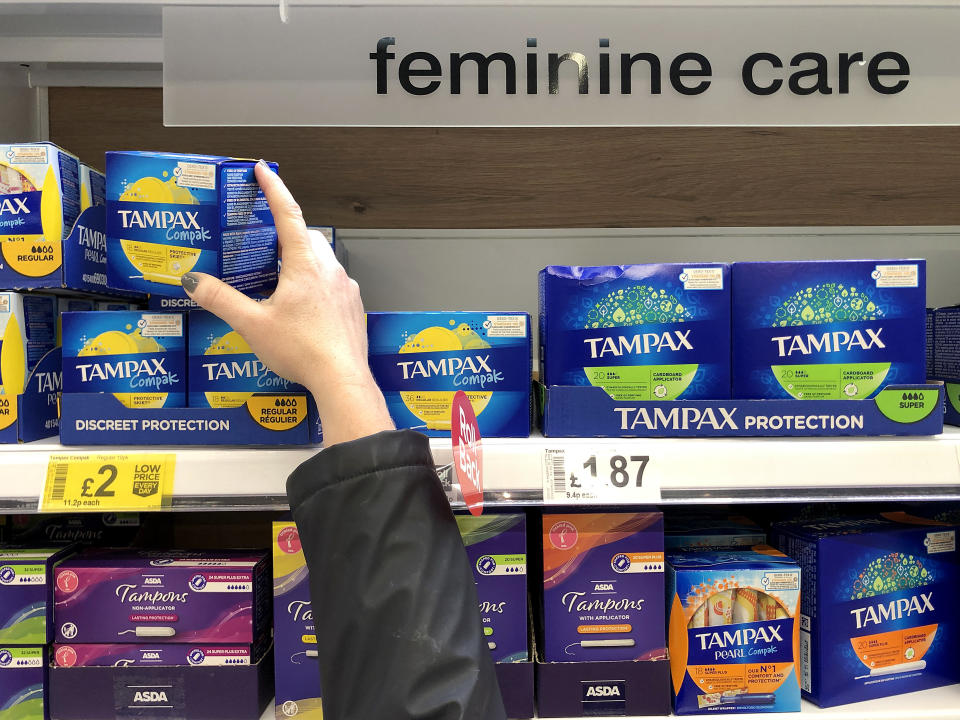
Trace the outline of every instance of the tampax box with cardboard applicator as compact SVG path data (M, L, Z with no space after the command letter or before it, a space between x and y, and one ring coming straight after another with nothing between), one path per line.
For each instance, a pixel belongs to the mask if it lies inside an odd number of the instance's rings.
M788 398L814 400L872 398L883 386L925 383L926 261L921 259L868 260L741 262L733 263L733 396L737 398Z
M850 703L951 684L960 680L957 648L960 643L960 623L956 620L955 599L960 588L960 562L956 545L957 527L897 512L871 516L826 518L812 521L789 521L775 524L771 533L776 546L798 560L803 574L801 649L802 690L805 697L823 707Z
M132 151L107 153L106 166L107 188L106 221L107 247L107 278L113 288L186 298L180 279L186 272L197 271L214 275L244 293L272 290L276 283L278 266L277 239L273 218L253 171L257 161L215 156ZM277 164L268 164L275 173Z

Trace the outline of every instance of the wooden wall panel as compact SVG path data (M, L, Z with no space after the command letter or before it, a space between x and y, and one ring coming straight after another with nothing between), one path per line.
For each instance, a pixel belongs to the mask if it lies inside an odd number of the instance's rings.
M160 89L50 88L50 138L99 167L106 149L156 149L260 157L276 160L311 223L360 228L485 228L852 225L960 225L960 128L577 128L573 129L163 128Z

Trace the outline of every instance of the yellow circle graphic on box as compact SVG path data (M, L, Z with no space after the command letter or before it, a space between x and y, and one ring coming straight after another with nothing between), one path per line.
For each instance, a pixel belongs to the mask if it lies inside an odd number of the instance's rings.
M105 355L119 355L149 352L162 352L166 349L153 338L142 336L140 328L130 333L125 333L119 330L106 331L87 341L77 354L78 357ZM112 393L120 403L131 409L150 408L163 408L169 393L153 392Z
M486 349L491 346L466 323L462 323L452 330L437 326L428 327L408 339L399 350L400 354ZM400 396L407 408L431 430L449 430L451 408L455 391L406 391L400 392ZM479 416L488 404L493 394L492 390L479 392L465 392L474 410L475 415Z
M130 263L141 272L145 281L171 285L180 285L180 277L194 268L202 252L199 248L181 247L149 242L144 242L121 239L121 246ZM198 205L199 202L188 189L177 186L175 177L165 181L155 177L147 176L129 184L120 196L120 201L190 205Z
M249 345L241 335L232 330L223 336L214 340L204 353L206 355L240 354L254 354ZM203 393L210 408L232 408L241 406L255 393L251 392L242 392L213 391Z
M284 431L295 427L305 420L307 413L307 404L305 396L283 395L253 395L246 402L247 409L254 421L266 429L277 431Z
M0 430L6 429L16 422L18 414L17 396L12 394L5 394L3 386L0 386Z

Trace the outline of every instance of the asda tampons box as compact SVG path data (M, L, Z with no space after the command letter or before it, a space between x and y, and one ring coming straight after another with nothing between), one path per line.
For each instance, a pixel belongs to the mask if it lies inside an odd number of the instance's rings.
M768 546L757 546L751 550L677 551L667 553L668 632L674 706L677 715L752 712L800 711L800 690L798 668L798 613L801 590L801 571L794 561Z
M614 400L627 401L694 399L721 399L730 397L730 291L729 266L721 263L688 263L586 267L574 266L548 266L540 272L540 348L541 380L547 385L590 385L603 388Z
M638 513L596 513L543 515L542 657L545 661L560 663L624 660L657 660L666 658L664 630L664 560L663 515L658 512Z
M62 265L62 242L70 233L80 212L80 191L79 160L51 143L31 143L18 145L0 144L0 287L23 287L25 278L45 277Z
M959 588L956 527L897 513L881 516L788 522L774 525L775 543L785 552L798 560L804 577L801 607L800 655L804 695L823 707L845 704L956 683L960 678L957 650L960 639L960 626L956 614L956 599Z
M529 660L529 633L527 607L527 577L526 518L524 514L483 514L482 516L458 515L456 519L473 572L476 584L484 636L495 662L523 662Z
M528 314L520 312L412 312L368 313L367 322L370 366L397 427L417 429L429 435L449 435L451 424L451 405L456 392L462 389L470 400L477 418L481 436L528 437L530 430L531 341Z
M189 315L189 334L188 401L190 407L231 408L242 406L253 394L306 393L305 388L275 374L257 357L244 339L225 322L211 313L201 310L192 310Z
M125 311L95 311L91 312L70 312L62 314L63 358L63 393L112 393L121 403L130 408L186 407L186 338L185 317L180 313Z
M208 273L247 293L275 287L278 266L276 234L271 213L254 176L255 161L218 157L151 152L107 152L107 276L111 287L155 294L185 297L179 278L191 270Z
M856 260L776 262L742 262L733 264L733 393L738 398L857 399L870 398L885 385L925 383L925 345L926 309L925 260L904 260Z

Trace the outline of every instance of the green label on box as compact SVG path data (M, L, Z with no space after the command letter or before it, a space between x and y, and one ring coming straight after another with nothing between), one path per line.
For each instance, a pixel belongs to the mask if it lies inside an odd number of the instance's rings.
M777 381L789 395L797 399L813 400L834 399L861 399L868 398L881 386L889 371L891 363L886 362L874 363L789 365L772 365L771 369Z
M886 389L880 392L875 400L879 410L888 418L896 422L906 424L916 422L926 417L938 407L939 392L936 387L931 386L930 390L908 390Z
M603 388L615 401L640 401L677 400L691 383L698 369L698 364L679 364L677 365L657 365L585 367L584 372L591 385Z

